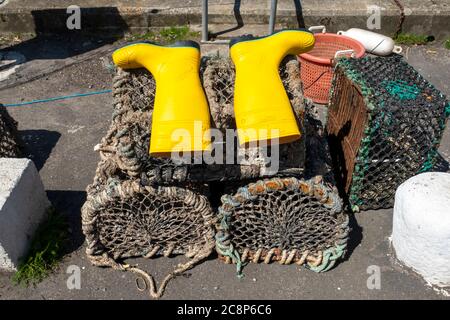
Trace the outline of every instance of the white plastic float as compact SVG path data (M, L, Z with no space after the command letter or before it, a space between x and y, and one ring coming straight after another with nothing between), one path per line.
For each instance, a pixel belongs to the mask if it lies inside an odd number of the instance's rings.
M389 55L393 52L398 54L402 52L402 46L397 46L392 38L370 31L362 29L356 28L352 28L346 31L338 31L338 35L344 35L349 37L360 42L365 48L367 53L371 53L376 55L385 56Z

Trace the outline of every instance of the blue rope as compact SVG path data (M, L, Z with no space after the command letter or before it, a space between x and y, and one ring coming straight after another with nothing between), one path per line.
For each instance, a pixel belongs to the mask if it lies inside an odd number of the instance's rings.
M98 91L86 93L79 93L66 96L56 97L44 99L34 100L26 102L11 104L5 104L2 106L7 107L15 107L34 104L38 103L42 103L60 100L63 100L72 98L88 96L101 94L113 92L109 89L107 90Z

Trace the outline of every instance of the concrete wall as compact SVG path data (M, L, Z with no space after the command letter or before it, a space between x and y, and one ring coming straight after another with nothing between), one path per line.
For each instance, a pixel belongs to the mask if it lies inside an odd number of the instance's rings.
M82 9L82 32L91 33L119 33L131 31L142 32L151 28L175 25L201 25L201 0L180 1L170 0L137 1L119 0L80 0L76 2ZM366 22L370 15L369 6L377 5L381 11L381 29L377 31L390 36L396 31L400 17L400 10L392 0L279 0L277 15L278 28L285 27L298 27L299 22L307 26L323 24L331 31L345 30L352 27L366 28ZM0 33L13 33L36 32L42 33L67 32L66 23L67 15L66 10L74 1L64 0L57 1L39 0L10 0L0 7ZM403 31L435 36L439 40L450 36L450 3L446 0L402 0L406 17L403 26ZM238 15L245 25L268 24L270 9L270 0L241 0L239 7L235 7L235 0L209 0L209 24L236 24Z

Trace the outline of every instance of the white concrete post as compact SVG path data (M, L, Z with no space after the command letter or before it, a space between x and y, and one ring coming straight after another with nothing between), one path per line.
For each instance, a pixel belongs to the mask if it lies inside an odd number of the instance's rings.
M428 283L441 287L450 286L450 174L444 173L431 172L417 175L411 178L399 186L396 192L394 209L392 242L398 259L406 265L422 275Z
M20 259L27 253L30 242L37 227L44 217L47 209L49 208L50 204L46 196L42 182L33 162L27 159L0 158L0 270L9 271L16 271Z

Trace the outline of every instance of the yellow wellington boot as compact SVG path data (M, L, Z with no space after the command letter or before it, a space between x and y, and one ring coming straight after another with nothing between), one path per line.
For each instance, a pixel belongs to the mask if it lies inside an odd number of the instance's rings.
M138 43L129 45L117 50L113 54L113 61L119 67L126 69L143 67L150 71L155 78L156 88L154 107L152 119L152 129L150 145L150 154L157 156L169 156L171 152L187 152L208 150L210 146L210 136L208 135L210 127L210 115L206 97L202 87L199 75L200 59L200 49L198 43L191 41L181 41L169 46L161 46L150 43Z
M264 37L256 38L249 36L233 39L230 43L230 54L236 69L236 74L234 94L234 109L240 145L255 141L267 141L269 144L271 139L279 139L280 144L294 141L300 138L301 133L298 128L295 116L278 71L279 66L283 58L287 55L297 55L308 51L313 48L315 41L313 34L303 30L286 30Z

